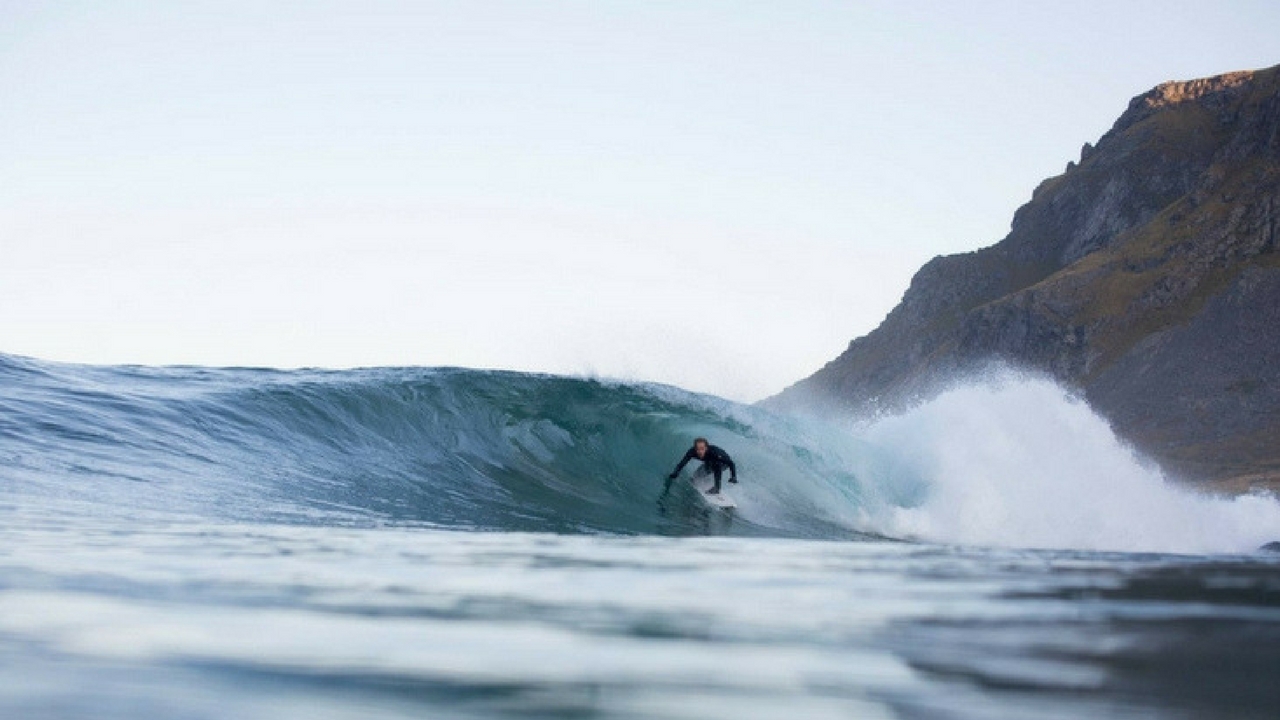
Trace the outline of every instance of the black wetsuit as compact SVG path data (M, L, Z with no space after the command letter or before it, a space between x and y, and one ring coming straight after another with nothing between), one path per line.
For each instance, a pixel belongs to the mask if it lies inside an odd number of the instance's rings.
M671 474L670 478L675 478L685 466L689 462L694 459L700 459L703 464L703 468L713 474L715 483L714 490L718 493L721 487L721 477L723 470L727 467L730 471L730 482L737 482L736 475L736 466L728 454L722 449L716 446L708 444L703 458L697 458L696 446L690 448Z

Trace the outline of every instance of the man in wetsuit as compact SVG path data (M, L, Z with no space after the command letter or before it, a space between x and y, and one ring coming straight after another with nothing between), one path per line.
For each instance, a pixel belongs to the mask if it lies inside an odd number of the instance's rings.
M674 480L689 461L695 458L701 460L703 464L700 472L710 472L714 477L714 487L706 494L719 494L721 489L721 475L726 466L730 471L729 483L737 483L735 463L723 449L709 444L705 438L696 438L692 447L688 450L674 470L669 476L669 480Z

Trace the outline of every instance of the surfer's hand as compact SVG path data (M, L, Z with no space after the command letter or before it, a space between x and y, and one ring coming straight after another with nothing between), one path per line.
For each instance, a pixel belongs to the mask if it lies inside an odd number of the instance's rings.
M668 477L668 479L674 480L678 477L678 473L671 473Z

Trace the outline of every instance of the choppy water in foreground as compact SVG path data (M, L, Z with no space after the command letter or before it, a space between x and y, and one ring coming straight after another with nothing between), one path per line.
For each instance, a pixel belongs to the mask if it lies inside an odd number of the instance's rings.
M1280 697L1280 556L1257 548L1280 537L1280 502L1264 496L1217 500L1178 489L1122 446L1086 405L1039 380L960 388L910 413L849 430L816 425L668 387L462 370L388 369L342 372L74 367L0 355L0 718L613 718L1275 718ZM709 510L683 483L662 494L662 478L695 433L731 450L743 470L734 513Z

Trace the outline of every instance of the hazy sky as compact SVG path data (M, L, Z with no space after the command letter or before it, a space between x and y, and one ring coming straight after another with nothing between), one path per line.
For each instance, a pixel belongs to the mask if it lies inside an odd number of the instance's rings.
M1280 2L872 2L39 3L0 2L0 351L66 361L305 366L395 364L494 367L657 380L739 399L756 400L808 374L874 327L901 297L915 268L934 255L975 249L1003 238L1015 207L1109 127L1131 98L1160 82L1280 64Z

